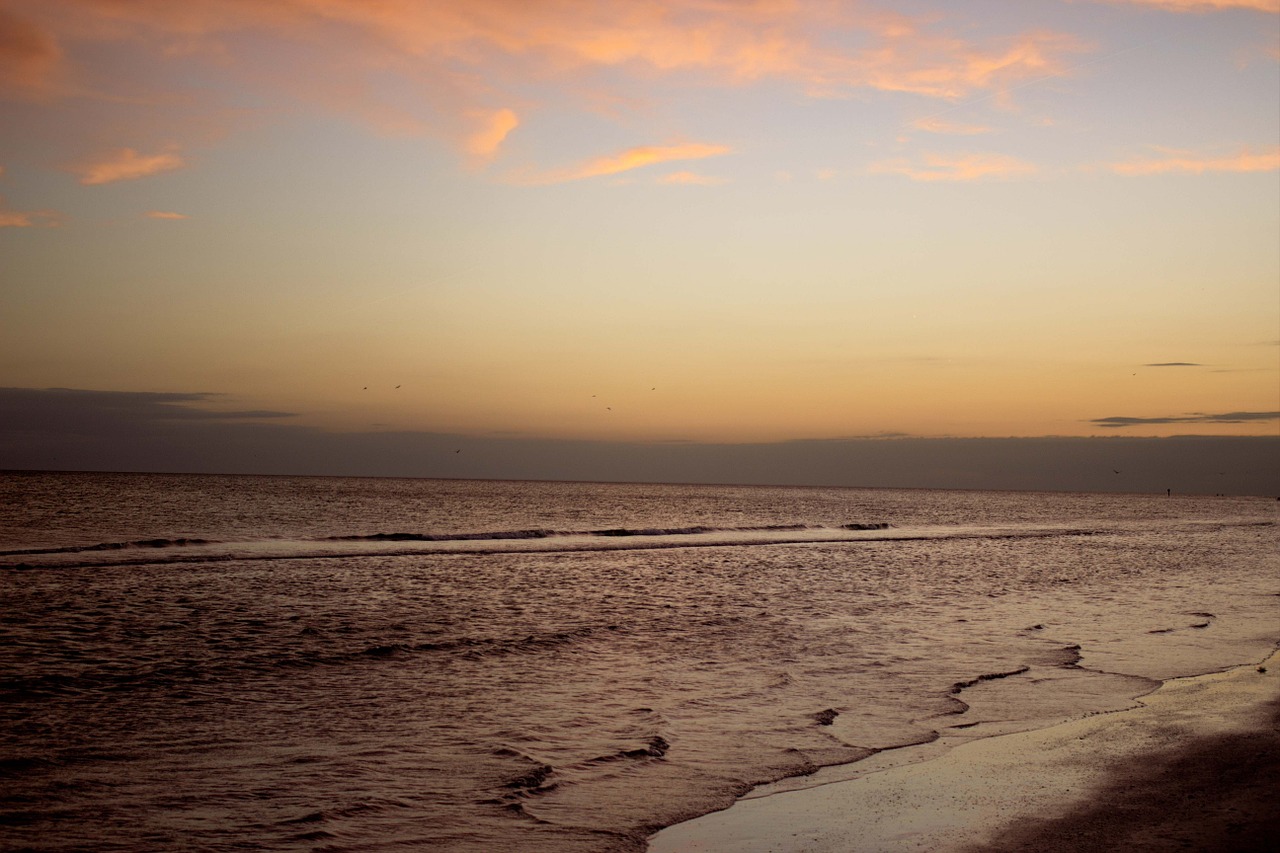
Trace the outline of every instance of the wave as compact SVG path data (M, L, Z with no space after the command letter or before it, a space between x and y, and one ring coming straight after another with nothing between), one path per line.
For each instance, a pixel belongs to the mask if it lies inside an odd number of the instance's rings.
M355 648L319 650L274 648L233 657L173 660L138 659L131 665L119 665L113 669L95 668L73 674L50 672L0 679L0 704L42 697L83 695L148 687L169 690L201 686L239 679L249 675L267 675L281 671L368 664L391 658L399 659L412 655L454 655L463 659L476 660L553 652L562 647L621 630L622 625L604 624L516 637L484 637L464 636L444 640L402 643L381 643ZM0 758L0 777L5 771L7 764Z
M245 560L310 559L375 556L405 556L424 553L489 554L510 551L581 551L684 547L719 545L781 544L809 541L840 540L854 533L888 530L893 526L885 522L832 525L782 524L732 526L695 525L663 527L627 527L580 530L526 529L474 532L419 532L397 531L326 536L312 539L231 541L201 538L157 538L73 546L3 550L0 557L15 558L21 562L0 562L0 569L77 568Z
M229 541L206 538L152 538L74 546L22 549L0 551L0 570L65 569L238 561L396 557L423 555L483 555L529 553L565 553L622 550L648 550L702 547L729 547L957 539L991 540L1095 536L1121 533L1128 528L1107 524L1087 526L1039 525L941 525L899 528L887 522L853 522L836 524L779 524L728 526L695 525L562 530L538 528L475 532L427 532L393 531L293 539L268 539Z
M216 544L215 540L181 537L179 538L156 538L119 542L106 542L83 546L69 546L26 549L0 550L0 556L11 556L78 553L106 551L117 551L131 549L157 549Z
M369 534L324 537L321 541L350 542L355 541L380 542L426 542L527 540L560 537L633 537L695 535L713 533L777 532L826 529L821 525L789 524L740 526L712 526L698 525L674 527L616 528L576 531L566 530L532 529L467 533L430 533L384 532ZM889 529L889 523L853 523L842 525L837 529L854 530L872 530Z

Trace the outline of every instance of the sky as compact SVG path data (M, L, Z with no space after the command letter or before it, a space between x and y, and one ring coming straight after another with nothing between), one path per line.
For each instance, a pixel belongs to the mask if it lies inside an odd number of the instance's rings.
M395 474L387 447L419 446L406 475L516 476L549 447L592 448L617 464L542 466L539 477L634 477L661 447L732 455L732 448L944 446L964 455L974 440L1085 440L1247 437L1273 470L1280 440L1280 0L756 0L468 0L0 0L0 412L0 467L181 467ZM505 462L459 468L462 442L504 451ZM280 463L288 443L320 442L307 462ZM742 482L741 460L705 470L710 480ZM201 447L240 447L249 435L273 437L214 461Z

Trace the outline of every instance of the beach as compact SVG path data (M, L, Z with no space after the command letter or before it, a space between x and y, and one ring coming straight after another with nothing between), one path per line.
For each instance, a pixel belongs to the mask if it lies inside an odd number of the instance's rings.
M1202 675L1252 663L1229 685L1271 689L1280 664L1255 672L1280 641L1275 500L1147 495L13 472L0 475L0 672L0 847L53 853L174 850L423 849L452 853L641 853L657 831L713 813L664 837L701 839L704 850L908 850L993 841L965 829L1023 828L1097 799L1080 793L1107 781L1102 764L1070 757L1037 769L1055 750L1008 747L1066 721L1113 724ZM1161 738L1115 739L1135 756L1260 725L1203 722L1217 689L1202 693ZM1130 769L1153 773L1157 763L1142 757ZM750 830L755 812L773 837Z
M858 853L876 851L1036 851L1158 850L1269 851L1280 845L1280 652L1265 661L1210 674L1170 680L1126 710L1098 714L1043 729L983 738L945 749L933 744L885 753L858 769L861 775L798 790L764 786L726 810L666 829L652 838L649 853L784 853Z

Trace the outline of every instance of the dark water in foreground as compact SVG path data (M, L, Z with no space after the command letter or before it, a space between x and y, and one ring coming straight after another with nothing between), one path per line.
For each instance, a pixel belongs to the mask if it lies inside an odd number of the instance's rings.
M1123 705L1155 680L1261 659L1280 635L1280 531L1275 500L1237 498L355 479L20 473L0 476L0 848L46 850L240 850L637 851L658 827L726 805L751 785L925 739L950 726L1032 724Z

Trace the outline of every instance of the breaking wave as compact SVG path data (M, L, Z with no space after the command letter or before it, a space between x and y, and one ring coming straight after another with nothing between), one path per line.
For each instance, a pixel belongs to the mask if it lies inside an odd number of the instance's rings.
M150 538L76 546L0 550L0 570L61 569L216 562L369 557L398 557L431 554L480 555L515 553L557 553L686 548L788 545L849 542L975 539L994 540L1096 536L1124 532L1121 526L1014 525L1010 526L959 525L898 527L886 522L853 522L836 524L780 524L729 526L688 525L663 527L627 527L575 530L537 528L472 532L428 532L392 531L363 534L342 534L303 539L269 539L233 541L194 537Z

